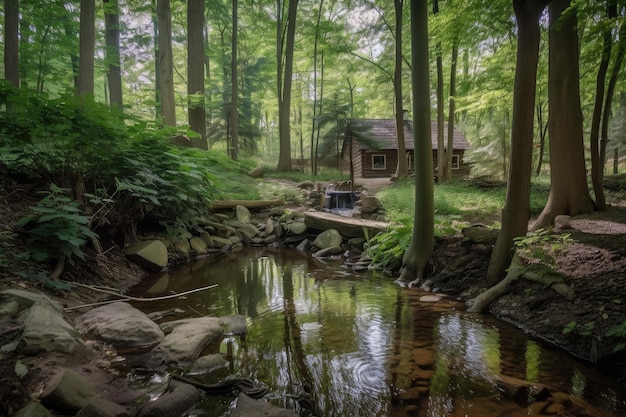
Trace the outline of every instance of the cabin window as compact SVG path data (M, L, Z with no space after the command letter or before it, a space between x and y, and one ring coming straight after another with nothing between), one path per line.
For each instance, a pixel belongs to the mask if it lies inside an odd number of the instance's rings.
M460 167L460 156L458 155L452 155L452 169L454 169L458 170Z
M386 170L386 155L382 154L374 154L376 155L372 155L372 169L375 170Z

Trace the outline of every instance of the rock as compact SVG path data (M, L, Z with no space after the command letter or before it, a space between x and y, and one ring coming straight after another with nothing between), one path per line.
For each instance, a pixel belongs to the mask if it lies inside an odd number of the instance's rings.
M263 173L263 168L261 167L257 167L248 172L248 176L252 177L253 178L263 178L264 174Z
M263 400L256 400L251 398L244 393L238 395L236 407L229 415L229 417L257 417L261 416L270 417L298 417L298 414L291 410L275 406Z
M252 217L250 212L246 207L239 205L238 204L235 208L236 214L236 219L242 223L246 224L251 222L251 217Z
M220 354L218 353L216 354L211 354L199 357L192 364L189 373L191 375L208 374L220 369L227 367L229 362Z
M157 271L167 266L168 258L167 248L163 242L159 240L148 240L134 243L125 249L125 255L134 262L147 269Z
M189 258L191 251L191 247L188 240L184 239L185 240L181 239L182 240L177 240L171 244L173 248L175 253L182 257Z
M212 237L208 232L204 231L203 230L200 234L200 238L203 239L209 249L215 247Z
M310 245L310 243L308 239L305 239L297 245L296 248L297 249L301 251L304 251L308 249Z
M320 258L326 257L328 256L335 255L339 254L343 252L343 249L339 246L334 246L332 247L326 248L318 250L314 255L315 257Z
M171 328L171 331L152 352L152 361L159 365L163 364L167 365L186 366L193 362L204 348L217 338L222 336L223 330L220 319L215 317L203 317L193 319L181 320L174 322L164 323L162 327L166 334Z
M348 244L351 250L357 249L357 250L361 251L364 249L364 245L366 241L364 238L352 238L348 240Z
M363 195L363 193L360 197L362 207L361 209L362 213L374 213L379 209L383 207L382 203L378 197L371 195Z
M54 417L54 415L39 402L31 401L27 405L23 407L15 413L14 413L12 417Z
M270 244L277 241L278 239L277 235L276 234L272 234L272 235L267 236L264 238L263 239L263 243L268 244Z
M42 352L55 352L67 354L76 354L86 352L86 347L78 331L63 318L62 314L53 308L51 304L46 303L36 303L29 309L21 313L17 318L23 323L23 331L18 344L18 349L22 354L30 355Z
M308 229L308 228L304 222L305 221L295 221L289 224L289 228L290 232L297 235L304 234Z
M315 183L314 185L313 181L307 180L308 181L304 181L297 184L297 188L310 190L314 188L315 188Z
M94 397L89 400L89 401L76 415L76 417L129 417L131 415L125 407L104 398Z
M227 238L222 237L218 236L212 236L212 238L214 242L216 248L220 248L221 249L225 247L230 248L231 245L232 247L233 242L232 242Z
M26 310L36 303L43 304L49 304L52 308L60 313L63 309L60 303L51 299L46 295L18 289L8 289L0 293L5 301L6 303L17 302L19 306L19 312Z
M279 222L275 224L274 229L274 234L279 238L283 236L284 232L284 230L282 224Z
M241 231L246 238L251 239L257 236L258 232L258 229L252 224L249 223L245 224L241 224L236 230Z
M268 217L265 223L264 227L264 231L265 235L270 235L273 233L274 229L274 221L269 217Z
M231 315L227 316L220 317L220 321L224 329L224 334L231 335L239 335L248 333L246 319L243 315Z
M198 237L191 237L193 238L189 239L189 244L192 250L197 254L203 254L207 252L207 248L208 248L206 243L202 238Z
M13 300L0 304L0 317L7 317L12 318L16 316L19 312L20 310L20 306L18 302L14 300Z
M571 216L567 215L559 215L555 217L555 229L559 230L570 229L572 228L571 223Z
M462 233L464 237L475 243L486 244L495 244L499 231L495 229L488 228L482 225L473 225L462 229Z
M148 318L145 314L126 302L116 302L93 309L74 320L80 332L87 337L99 340L118 348L133 349L144 349L153 347L162 341L164 337L164 333L157 324Z
M149 403L140 410L137 417L169 417L186 415L185 412L191 408L194 404L200 400L200 392L194 386L178 381L172 380L167 391L154 401Z
M74 414L87 405L92 398L99 397L98 392L83 376L76 372L68 369L63 369L52 377L48 382L41 396L42 403L48 408L63 412L67 412Z
M314 239L313 245L320 249L325 249L330 247L334 247L341 246L342 241L343 241L342 237L337 230L333 229L328 229L319 234L315 240Z

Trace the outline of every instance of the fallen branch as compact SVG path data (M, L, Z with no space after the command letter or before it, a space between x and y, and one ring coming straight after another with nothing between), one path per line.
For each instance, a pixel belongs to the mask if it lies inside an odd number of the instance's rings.
M89 289L98 292L114 295L121 298L117 299L104 301L96 303L87 304L65 308L64 310L66 311L106 304L121 301L128 301L147 302L158 301L175 298L197 292L203 291L217 287L219 285L215 284L171 295L149 298L137 297L129 296L111 291L101 289L88 285L73 282L69 284Z

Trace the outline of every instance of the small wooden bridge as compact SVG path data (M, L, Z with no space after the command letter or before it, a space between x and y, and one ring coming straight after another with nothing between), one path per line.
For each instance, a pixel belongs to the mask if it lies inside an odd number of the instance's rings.
M366 237L367 230L367 236L371 237L381 232L387 231L390 225L388 222L384 222L358 218L342 216L326 212L312 211L304 212L305 219L305 223L310 229L320 230L335 229L342 235L350 237Z

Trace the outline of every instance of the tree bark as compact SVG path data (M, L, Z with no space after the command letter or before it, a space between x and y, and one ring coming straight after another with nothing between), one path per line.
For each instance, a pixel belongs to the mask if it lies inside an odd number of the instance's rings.
M107 75L109 90L110 105L117 106L120 110L123 109L122 81L121 74L120 47L119 7L118 0L104 0L105 14L106 42L106 59L108 63Z
M408 171L404 130L404 115L402 85L402 40L403 8L404 0L394 0L395 10L395 60L394 83L395 107L395 115L397 139L397 143L398 147L397 154L398 161L397 166L397 174L398 178L404 178L408 177Z
M540 36L539 19L543 10L550 0L536 0L532 1L514 0L513 4L518 25L518 39L511 134L510 165L508 186L502 216L502 227L492 253L486 279L489 286L495 285L502 277L512 257L513 239L526 234L530 215L530 182L532 167L532 151L537 68Z
M161 106L161 112L163 124L169 126L176 126L175 102L173 79L173 63L172 48L171 17L170 0L157 0L158 47L158 62L160 78Z
M5 0L4 5L4 33L5 37L4 52L4 59L5 79L13 84L14 86L19 88L19 13L19 0Z
M95 0L81 0L80 8L79 63L78 86L77 94L82 96L87 95L93 95L94 91L94 65L95 43Z
M237 14L238 4L237 0L233 0L232 5L232 26L231 49L231 105L230 114L231 136L231 156L233 160L238 160L238 150L239 146L238 141L238 102L237 51L238 35L237 37L238 19Z
M587 184L583 140L583 120L580 102L579 81L579 54L576 13L562 14L570 6L571 0L553 0L550 5L549 78L548 92L549 100L549 137L551 177L551 186L547 204L535 223L533 229L540 228L553 223L556 216L561 214L576 215L593 211L593 205L590 198Z
M277 171L291 171L292 167L291 159L290 116L291 91L292 83L293 60L295 40L296 19L298 0L289 0L288 13L286 28L286 39L284 63L284 73L282 77L282 88L279 86L279 141L280 147ZM281 55L278 55L278 59L282 62L282 48L276 48L281 50ZM277 41L282 44L282 36L278 36ZM283 66L279 64L279 69ZM282 11L278 10L279 14Z
M454 128L455 124L454 120L455 116L456 84L456 73L458 53L458 37L454 37L452 49L452 59L450 73L450 82L448 124L446 162L446 180L451 183L453 179L452 172L452 161L454 145Z
M415 203L414 222L411 242L403 257L403 269L402 278L406 274L414 274L415 278L409 285L417 284L422 280L426 266L433 252L434 240L434 202L432 172L432 152L430 106L429 56L428 39L428 14L426 2L413 0L410 2L411 22L412 78L414 141Z
M444 110L443 97L444 93L443 76L443 67L441 46L441 42L438 42L436 46L436 65L437 83L436 96L437 100L436 104L437 110L437 172L438 180L444 182L446 179L447 168L446 170L446 156L444 136ZM438 4L438 0L433 0L433 14L436 16L439 10Z
M189 0L187 4L188 48L187 60L188 76L187 94L188 92L188 114L190 129L199 134L200 138L191 138L192 146L201 149L208 149L208 144L206 138L206 132L204 70L205 55L204 52L204 0Z

